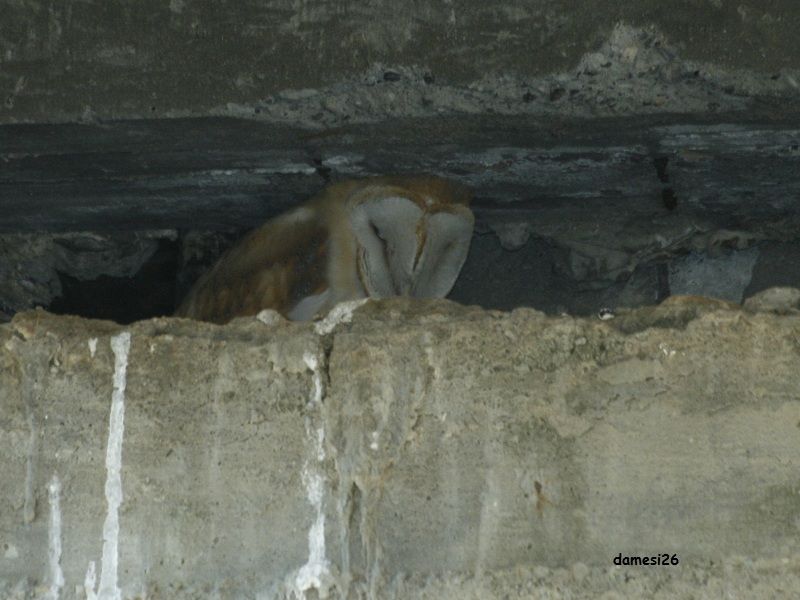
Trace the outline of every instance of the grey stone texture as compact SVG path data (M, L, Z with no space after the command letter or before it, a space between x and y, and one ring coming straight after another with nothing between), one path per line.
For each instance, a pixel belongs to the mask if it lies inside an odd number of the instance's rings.
M701 298L673 297L659 306L619 311L613 319L551 317L527 308L504 313L437 301L371 301L324 329L319 323L293 324L269 313L222 327L172 319L145 320L127 327L37 311L21 313L0 329L0 551L0 590L9 598L45 597L50 585L48 482L55 473L61 480L62 598L82 598L87 565L101 558L106 446L115 362L108 339L124 330L131 333L125 404L119 546L119 582L125 598L291 598L310 580L304 597L361 598L652 598L693 597L790 598L798 588L800 498L798 494L800 313L795 289L761 293L747 306ZM675 553L681 563L672 566L613 567L616 554L646 556ZM302 567L319 566L318 578L302 580ZM313 542L324 538L324 558Z
M794 0L672 0L643 0L630 4L609 0L537 0L485 3L478 0L448 0L438 3L412 3L387 0L341 3L301 0L218 2L210 0L143 0L134 6L121 0L50 3L4 0L0 4L0 123L240 114L318 126L351 119L380 120L386 116L447 112L534 112L600 114L664 111L701 112L742 108L759 96L797 98L800 79L798 74L800 13Z

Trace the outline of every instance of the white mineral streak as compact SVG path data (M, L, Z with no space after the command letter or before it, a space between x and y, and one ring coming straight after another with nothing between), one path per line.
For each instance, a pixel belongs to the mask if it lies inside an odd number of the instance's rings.
M325 517L323 509L324 499L324 479L319 473L312 469L308 463L304 464L303 479L306 489L309 502L316 512L316 518L308 533L309 555L307 563L299 569L295 578L294 586L298 596L305 598L305 592L312 589L321 590L325 589L324 579L329 575L329 564L325 556Z
M325 317L314 325L317 335L326 335L332 332L338 324L350 322L353 316L353 312L358 308L367 302L370 298L364 298L355 300L342 302L333 307Z
M484 488L481 499L482 503L478 528L477 553L477 559L475 567L475 579L482 579L487 560L492 556L492 547L496 540L499 527L499 486L496 473L494 468L490 467L486 471ZM490 459L486 463L491 465L495 463ZM487 454L486 448L483 454Z
M103 529L103 544L100 579L98 592L94 592L95 576L95 564L91 562L85 578L85 587L88 600L121 600L121 593L118 584L119 507L123 499L121 477L122 453L122 443L124 431L124 404L126 384L126 376L131 337L129 332L124 332L111 338L111 347L115 357L113 389L109 423L109 429L106 458L107 476L105 486L105 495L108 507Z
M23 515L23 521L27 524L31 523L35 518L35 512L36 504L34 491L35 471L35 458L38 449L36 425L32 409L29 405L28 412L29 437L26 455L26 474L24 494Z
M94 561L90 561L84 581L84 588L86 600L97 600L97 594L95 590L96 586L96 567Z
M317 590L319 597L327 597L327 580L330 575L329 563L325 555L325 522L324 503L325 479L318 466L325 458L324 440L325 434L323 427L312 429L310 417L306 425L307 435L317 465L310 459L305 461L302 473L302 480L305 486L308 500L315 512L315 519L308 533L309 555L308 562L298 570L291 586L295 596L305 599L307 590ZM318 369L319 359L311 353L304 353L304 362L312 370L314 387L309 403L309 407L318 408L322 398L322 385L321 376Z
M321 376L318 370L319 361L317 357L311 353L305 351L303 358L305 363L312 372L312 378L314 386L314 391L312 396L309 400L309 407L317 406L321 403L323 390Z
M49 540L48 551L50 570L50 586L48 598L52 600L58 600L61 589L64 584L63 572L61 568L60 561L62 551L61 528L60 496L61 486L58 476L54 474L48 487L48 494L50 509L50 519L48 536Z
M316 438L315 453L318 461L321 462L325 459L324 438L324 429L321 427L316 430Z

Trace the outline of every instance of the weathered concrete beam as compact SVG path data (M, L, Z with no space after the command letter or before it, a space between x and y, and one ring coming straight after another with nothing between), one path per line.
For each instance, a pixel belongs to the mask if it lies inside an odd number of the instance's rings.
M661 0L640 0L634 7L611 0L575 2L540 0L522 5L506 1L488 5L478 0L462 0L426 6L401 5L389 0L363 0L357 6L278 0L268 3L245 1L223 6L209 0L143 0L135 12L122 0L88 1L76 6L45 6L36 2L0 1L4 18L0 32L0 123L70 121L82 118L137 118L238 113L319 124L341 123L346 119L422 113L531 111L599 115L651 112L713 112L745 107L764 94L797 102L799 48L796 32L800 17L795 0L719 2L680 2L666 11ZM296 109L305 102L311 110Z
M534 311L488 312L444 302L383 301L365 305L331 324L290 324L276 317L239 320L226 327L163 319L126 326L29 312L0 327L0 481L0 521L4 554L0 560L0 590L50 589L55 564L64 570L63 598L81 597L88 562L101 560L106 514L107 442L114 381L119 399L121 362L127 366L122 445L118 583L125 597L287 597L305 587L327 589L335 597L421 597L438 589L441 598L484 589L483 598L569 588L579 597L596 597L603 592L626 594L628 576L608 575L615 555L676 554L681 567L627 570L645 598L649 591L690 589L699 597L715 597L737 555L751 560L732 577L758 598L797 583L791 566L800 552L796 533L800 406L796 367L800 344L797 292L748 302L748 311L727 303L674 299L658 307L622 313L610 321L547 317ZM55 474L60 478L60 559L53 552L53 521L47 486ZM131 334L130 352L124 361L108 342L125 330Z
M122 455L123 502L119 517L119 579L125 598L150 591L167 595L184 587L199 589L225 583L239 592L268 589L277 573L287 574L304 564L308 552L306 534L314 518L303 482L304 462L307 458L307 415L313 376L303 356L323 356L319 339L310 332L283 327L269 329L257 321L228 331L205 328L193 323L152 322L134 327L128 360ZM73 588L82 586L89 561L95 561L100 575L106 500L104 493L106 447L115 358L108 340L121 330L105 322L53 318L44 313L30 313L3 330L2 439L3 522L5 550L1 577L7 582L48 573L48 508L46 486L55 474L61 479L62 565L66 580L65 597L74 597Z
M797 214L800 120L789 117L780 122L754 112L747 121L740 116L691 117L670 115L586 120L487 115L394 120L391 124L365 124L318 132L240 119L177 119L84 124L0 126L0 204L0 232L182 229L215 230L251 227L320 190L327 180L396 172L431 172L465 181L476 189L476 210L480 219L544 222L535 228L538 235L552 236L566 213L575 221L620 221L661 219L660 228L688 218L730 228L752 222L770 224ZM554 225L549 217L555 210L560 216Z

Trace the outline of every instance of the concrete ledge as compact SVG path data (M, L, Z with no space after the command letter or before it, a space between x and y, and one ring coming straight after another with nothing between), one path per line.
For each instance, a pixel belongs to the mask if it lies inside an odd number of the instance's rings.
M687 593L710 598L732 590L752 598L776 598L797 588L800 516L800 397L797 367L800 350L800 315L757 312L714 301L674 298L658 307L624 313L611 320L550 318L534 311L488 312L444 302L416 303L397 301L369 303L328 331L315 324L291 324L276 318L238 320L226 328L163 318L126 327L29 311L0 328L0 551L0 590L5 598L59 592L61 598L82 598L89 561L110 573L110 563L103 555L109 421L115 370L120 398L119 362L108 341L125 330L132 334L125 385L117 582L124 598L285 597L330 593L333 597L664 598ZM613 567L616 554L627 556L677 555L680 565L665 567ZM57 516L47 487L56 473L61 483ZM64 588L52 588L58 569L63 569Z

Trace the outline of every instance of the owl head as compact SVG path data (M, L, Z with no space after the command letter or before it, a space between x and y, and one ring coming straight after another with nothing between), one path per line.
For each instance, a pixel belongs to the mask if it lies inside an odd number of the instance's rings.
M467 257L475 218L468 206L471 195L468 189L454 182L431 176L373 178L352 191L347 198L348 212L351 230L356 242L356 266L358 278L367 296L376 297L407 296L421 298L445 297L452 287Z

